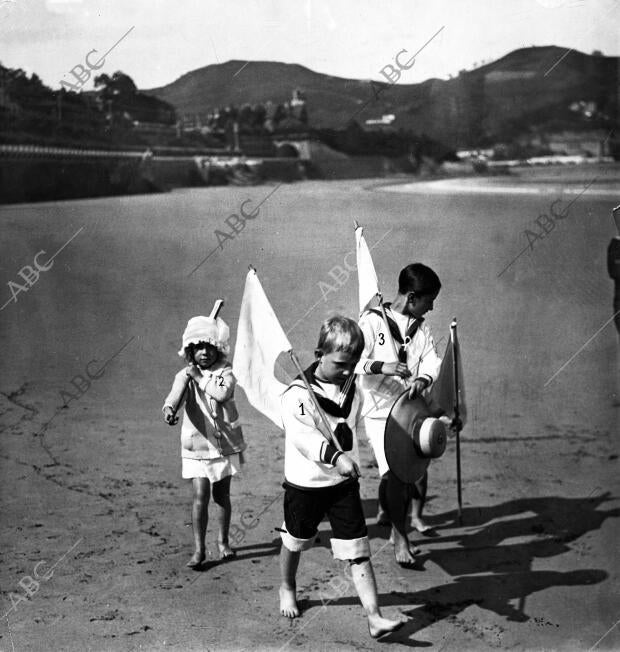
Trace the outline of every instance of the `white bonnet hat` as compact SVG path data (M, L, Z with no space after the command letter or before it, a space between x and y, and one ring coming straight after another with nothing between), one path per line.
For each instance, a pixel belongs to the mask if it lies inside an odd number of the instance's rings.
M183 334L182 341L182 347L177 354L182 357L186 355L184 349L191 343L205 342L212 345L222 354L226 355L230 352L229 341L230 334L228 325L220 318L213 319L212 317L197 316L190 319Z

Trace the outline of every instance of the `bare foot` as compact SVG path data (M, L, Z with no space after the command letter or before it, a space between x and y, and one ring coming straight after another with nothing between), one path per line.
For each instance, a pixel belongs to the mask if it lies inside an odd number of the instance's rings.
M420 550L409 542L407 538L403 536L393 528L392 533L390 538L390 542L393 543L396 561L400 564L414 564L415 562L414 555L418 554Z
M401 621L396 621L387 619L377 614L368 616L368 624L370 636L375 639L399 629L404 623Z
M422 552L420 548L411 543L407 538L407 545L408 543L410 553L413 555L417 555L421 553ZM394 528L392 528L390 536L388 542L393 545L395 544L394 533Z
M230 548L229 543L224 543L218 542L218 547L221 560L225 560L236 556L236 552Z
M281 615L292 619L300 616L300 612L296 602L295 590L281 586L279 590L280 602L280 611Z
M433 527L425 522L422 518L411 518L411 526L421 533L426 533L432 531Z
M190 560L185 565L190 568L198 568L205 561L206 557L204 551L196 551L192 556Z

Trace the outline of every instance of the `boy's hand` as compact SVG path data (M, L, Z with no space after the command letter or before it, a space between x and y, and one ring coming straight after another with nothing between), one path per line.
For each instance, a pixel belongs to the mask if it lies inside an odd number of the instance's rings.
M342 454L337 458L335 467L338 469L339 474L345 477L359 478L361 474L358 465L354 461L345 454Z
M179 418L175 414L172 407L168 406L165 406L163 411L164 419L168 425L172 426L178 424Z
M452 419L445 415L443 415L438 418L444 425L448 430L448 436L451 438L455 436L457 431L462 429L463 425L461 419L456 417Z
M422 391L426 388L427 384L421 379L416 379L412 384L409 391L409 399L413 399L417 396L421 395Z
M411 372L405 363L399 362L389 362L391 363L384 362L382 366L381 373L385 375L393 376L397 376L404 379L411 376Z
M189 365L186 369L186 374L191 378L196 381L199 381L202 377L202 375L199 369L194 365Z

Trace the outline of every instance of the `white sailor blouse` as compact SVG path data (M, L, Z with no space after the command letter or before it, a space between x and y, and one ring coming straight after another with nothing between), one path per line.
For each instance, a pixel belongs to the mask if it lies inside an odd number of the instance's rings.
M297 377L289 386L281 397L282 415L285 432L285 479L288 484L302 488L321 488L339 484L347 479L339 474L335 464L340 453L322 434L325 429L321 418L301 378ZM348 385L340 386L320 381L314 376L315 362L305 373L325 414L327 419L343 450L349 457L359 464L359 457L356 428L360 413L361 402L354 378Z
M430 328L422 319L413 319L407 333L403 332L394 318L388 304L384 304L392 336L398 350L398 355L393 349L386 325L379 309L372 309L365 312L360 319L359 324L365 338L365 346L360 360L354 371L361 376L359 383L363 398L362 415L372 418L386 418L396 398L409 386L410 382L395 376L386 376L379 372L379 362L406 362L414 380L420 378L426 381L427 389L436 380L441 364Z

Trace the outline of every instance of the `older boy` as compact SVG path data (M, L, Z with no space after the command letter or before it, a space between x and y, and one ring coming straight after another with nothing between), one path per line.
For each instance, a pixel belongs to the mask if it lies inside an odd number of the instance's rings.
M392 524L392 537L397 563L412 564L417 550L408 540L405 521L412 501L414 506L412 524L421 533L427 532L431 529L423 520L422 513L426 496L427 475L414 485L403 484L389 469L385 456L384 441L385 422L396 399L409 386L411 398L427 389L436 379L441 364L430 329L424 322L424 315L433 309L433 303L441 288L440 280L432 269L420 263L413 263L401 270L398 281L398 291L394 302L385 304L389 333L380 310L372 309L363 313L359 323L364 335L365 347L355 372L361 375L360 387L362 391L364 429L373 449L381 478L379 489L380 516L382 510ZM395 352L392 342L398 347Z
M285 472L284 523L282 531L280 605L281 614L290 618L300 616L296 598L296 575L301 552L312 547L320 521L327 515L332 528L332 551L335 558L347 561L350 565L353 582L367 615L370 634L374 639L395 630L403 623L383 618L379 610L375 578L370 558L370 550L359 491L359 464L355 426L360 404L354 382L347 383L364 347L363 333L354 321L344 317L336 316L324 321L315 353L317 361L304 372L343 451L339 451L325 436L323 423L301 378L295 379L284 393L282 399L282 413L285 431Z

